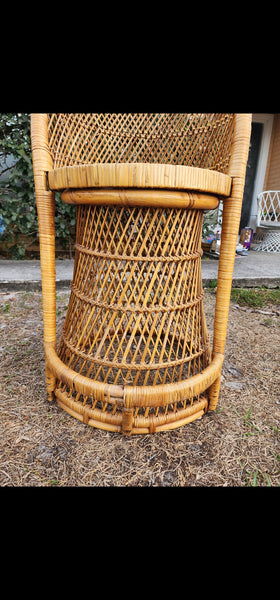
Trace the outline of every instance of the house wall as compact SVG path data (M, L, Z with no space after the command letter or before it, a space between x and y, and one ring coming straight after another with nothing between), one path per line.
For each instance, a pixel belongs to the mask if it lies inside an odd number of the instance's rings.
M270 145L266 171L263 187L263 191L268 190L280 190L280 114L274 114L273 124Z
M272 137L272 132L275 114L271 113L252 113L252 121L264 124L263 125L263 133L262 137L256 176L255 177L252 201L249 221L248 226L256 230L257 218L257 200L258 194L267 189L265 186L265 176L268 171L268 167Z

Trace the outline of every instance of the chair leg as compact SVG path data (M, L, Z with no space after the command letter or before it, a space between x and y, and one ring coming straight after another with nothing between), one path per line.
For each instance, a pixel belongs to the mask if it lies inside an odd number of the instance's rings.
M54 400L54 392L56 385L56 378L46 364L45 368L46 384L47 394L49 402Z
M49 188L47 182L47 171L53 168L53 163L47 142L48 136L48 115L37 113L32 116L31 123L31 142L33 158L33 164L36 198L39 229L40 253L42 292L44 339L45 352L47 344L56 349L56 288L55 265L55 194ZM55 378L46 362L46 379L48 398L52 399L55 386Z
M221 379L221 375L219 375L219 376L210 387L208 391L209 402L208 409L214 411L216 408L218 402L220 389Z
M242 200L232 197L224 201L221 246L219 262L218 278L215 313L214 328L213 351L213 357L218 354L224 356L228 319L232 281L233 272L236 252L236 247L240 218ZM209 410L215 410L218 401L221 379L221 374L209 389Z
M40 234L40 254L41 270L42 292L43 315L44 335L44 347L51 346L56 350L56 286L55 263L55 241L54 218L54 194L45 191L44 206L38 205L39 224ZM46 375L46 386L49 401L53 400L56 382L56 378L49 368L46 361L45 373Z
M245 115L236 115L236 124L235 141L229 169L229 173L232 178L232 182L231 197L224 200L222 232L221 247L219 263L218 279L214 326L213 353L213 360L218 353L222 357L224 357L225 346L230 300L233 273L236 251L236 246L240 220L249 147L249 142L251 130L251 114ZM217 403L220 384L220 376L210 388L209 399L209 410L215 410Z

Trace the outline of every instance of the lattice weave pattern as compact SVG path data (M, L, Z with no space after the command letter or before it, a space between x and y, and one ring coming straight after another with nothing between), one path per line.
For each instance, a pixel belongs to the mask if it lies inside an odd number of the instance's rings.
M130 209L112 206L98 206L88 207L80 204L77 208L77 237L74 273L70 302L59 346L58 353L63 363L78 373L99 381L115 384L137 386L153 385L177 382L190 377L206 368L210 361L209 339L203 309L203 290L201 282L201 235L203 212L195 210L140 208ZM93 402L97 399L81 398L79 393L75 401Z
M272 252L277 253L275 252L280 252L280 231L265 231L264 236L263 234L263 239L258 246L255 247L255 250L258 251Z
M208 113L109 113L71 114L54 113L49 116L49 144L54 163L54 168L84 164L105 163L153 163L191 166L215 170L223 173L227 172L230 158L234 129L234 114Z
M272 227L278 227L280 230L280 191L273 190L271 191L264 191L258 195L258 205L257 226L263 226L268 227L272 225Z

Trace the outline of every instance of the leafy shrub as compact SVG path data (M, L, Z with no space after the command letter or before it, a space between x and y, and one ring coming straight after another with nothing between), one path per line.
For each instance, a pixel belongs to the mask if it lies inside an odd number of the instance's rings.
M219 207L216 209L208 211L204 214L203 222L202 237L204 239L206 239L208 235L213 234L215 233L217 226L221 231L222 215L222 208L220 204Z
M38 240L38 224L35 195L30 136L30 115L17 113L0 113L0 171L2 171L0 183L0 217L2 217L1 242L12 258L25 258L26 247L28 243ZM71 252L71 247L74 241L75 207L64 204L61 200L59 194L56 194L56 208L55 217L56 235L59 241L65 248L69 247ZM19 242L19 237L23 233L27 240ZM12 155L14 161L9 161Z

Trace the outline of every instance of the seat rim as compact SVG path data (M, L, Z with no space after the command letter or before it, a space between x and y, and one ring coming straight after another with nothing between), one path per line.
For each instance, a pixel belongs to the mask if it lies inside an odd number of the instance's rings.
M231 192L232 179L229 175L212 170L182 165L143 163L97 163L93 164L66 166L50 170L48 174L48 186L53 191L59 191L71 188L108 188L112 187L131 188L190 190L205 192L228 197Z

